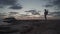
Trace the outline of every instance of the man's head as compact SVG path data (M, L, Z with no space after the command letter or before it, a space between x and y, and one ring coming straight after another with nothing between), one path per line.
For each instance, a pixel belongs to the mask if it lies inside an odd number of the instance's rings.
M47 11L45 8L44 11Z

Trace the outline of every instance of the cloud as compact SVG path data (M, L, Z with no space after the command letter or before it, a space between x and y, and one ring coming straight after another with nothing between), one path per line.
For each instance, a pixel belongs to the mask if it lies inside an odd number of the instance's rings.
M50 4L46 4L45 7L55 7L53 8L58 11L54 12L53 12L48 15L59 16L60 16L60 0L55 0L47 2Z
M46 7L53 7L53 5L48 5L50 4L46 5L44 6Z
M60 0L52 0L54 1L50 1L44 6L47 7L54 7L55 6L58 10L60 7Z
M53 4L56 5L60 5L60 0L57 0L53 1Z
M59 16L60 16L60 11L56 12L53 12L48 15Z
M5 13L0 13L0 18L2 16L6 16Z
M31 10L27 11L24 12L28 12L33 14L31 15L40 15L40 13L35 10Z
M4 5L12 5L16 3L16 0L0 0L0 6L1 4Z
M22 8L20 4L20 6L17 5L18 3L17 4L18 0L0 0L0 8L5 8L3 7L10 6L7 8L16 9L21 9ZM15 5L16 5L16 6L15 7Z
M18 12L9 12L9 14L18 14Z
M15 6L11 6L10 9L22 9L22 7L21 6L13 5Z

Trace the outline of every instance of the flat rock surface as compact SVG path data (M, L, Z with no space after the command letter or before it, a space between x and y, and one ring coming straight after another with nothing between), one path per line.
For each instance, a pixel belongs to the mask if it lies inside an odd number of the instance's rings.
M60 20L47 20L46 22L43 20L21 20L16 22L21 24L13 25L11 25L11 29L14 30L19 30L17 32L9 33L5 33L8 34L60 34Z

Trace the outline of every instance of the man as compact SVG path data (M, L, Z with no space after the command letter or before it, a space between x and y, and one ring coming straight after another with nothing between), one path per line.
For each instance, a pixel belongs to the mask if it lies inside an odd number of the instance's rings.
M44 16L45 20L47 20L48 10L44 9L45 13L44 11Z

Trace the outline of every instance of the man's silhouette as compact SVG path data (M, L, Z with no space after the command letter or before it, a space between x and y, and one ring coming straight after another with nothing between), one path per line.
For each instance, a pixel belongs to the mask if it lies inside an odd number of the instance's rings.
M45 13L44 11L44 16L45 20L47 20L48 10L44 9Z

